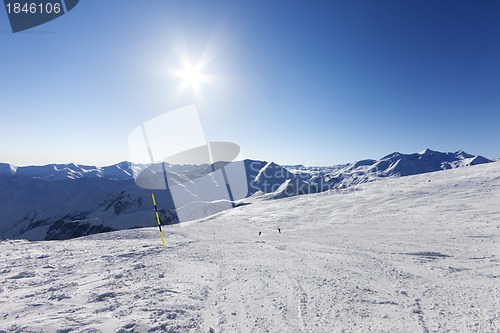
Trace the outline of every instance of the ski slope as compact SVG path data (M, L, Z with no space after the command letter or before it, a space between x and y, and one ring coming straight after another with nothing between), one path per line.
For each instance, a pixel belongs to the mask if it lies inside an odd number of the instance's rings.
M500 332L500 162L482 165L399 178L386 179L341 190L276 200L259 200L199 222L165 227L167 249L161 249L157 228L126 230L63 241L32 242L20 240L0 241L0 332L327 332Z

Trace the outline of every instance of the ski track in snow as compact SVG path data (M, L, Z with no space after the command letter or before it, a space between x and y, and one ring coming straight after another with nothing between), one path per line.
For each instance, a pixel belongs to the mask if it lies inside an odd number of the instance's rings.
M380 181L344 190L278 200L260 201L225 212L201 222L165 227L167 249L161 249L157 229L151 228L113 232L64 241L32 242L20 240L0 241L0 332L115 332L120 333L143 332L420 332L500 332L500 162L475 167Z

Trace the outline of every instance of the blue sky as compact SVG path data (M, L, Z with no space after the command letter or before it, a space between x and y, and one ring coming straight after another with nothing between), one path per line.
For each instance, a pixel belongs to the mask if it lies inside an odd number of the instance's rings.
M12 34L5 10L0 10L0 161L19 165L75 162L81 164L109 165L128 159L127 137L142 122L168 111L191 104L197 106L208 141L229 141L239 144L245 157L273 161L283 164L330 165L368 158L379 158L393 151L409 153L429 148L444 151L463 150L493 158L500 156L500 1L162 1L158 0L128 1L84 0L62 17L33 29ZM183 68L185 59L194 64L203 58L205 66L199 71L207 80L199 84L199 89L178 90L183 78L172 75L174 70Z

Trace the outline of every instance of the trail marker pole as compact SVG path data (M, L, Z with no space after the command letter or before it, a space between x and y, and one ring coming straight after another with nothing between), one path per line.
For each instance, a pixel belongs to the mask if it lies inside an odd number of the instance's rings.
M163 234L161 226L161 224L157 207L155 197L153 192L152 194L152 198L154 206L155 212L156 217L159 229L162 245L163 248L165 248L165 246Z

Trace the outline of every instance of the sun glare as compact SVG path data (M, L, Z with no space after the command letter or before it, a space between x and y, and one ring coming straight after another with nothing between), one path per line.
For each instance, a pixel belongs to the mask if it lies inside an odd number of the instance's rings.
M181 75L181 76L183 80L183 84L192 88L195 90L197 90L202 78L198 69L189 65L184 70Z
M179 53L180 67L167 69L167 75L178 78L180 82L178 86L171 92L171 96L180 97L190 89L195 94L196 98L202 98L202 91L205 85L212 85L216 84L216 78L213 76L204 74L203 71L212 58L209 53L205 52L204 53L197 62L191 62L190 58L185 51Z

